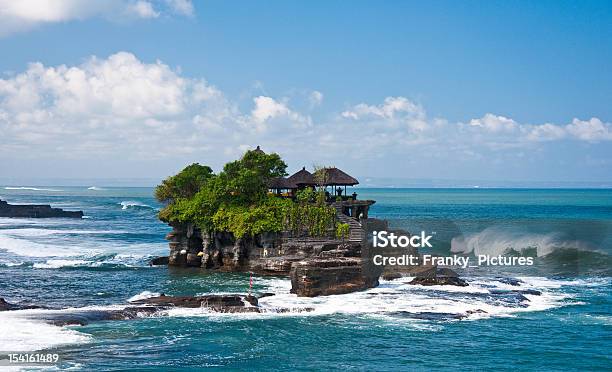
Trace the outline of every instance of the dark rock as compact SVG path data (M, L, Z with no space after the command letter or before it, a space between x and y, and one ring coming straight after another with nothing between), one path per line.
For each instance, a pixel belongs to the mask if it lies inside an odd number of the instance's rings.
M67 211L57 208L53 208L49 205L13 205L9 204L5 201L0 200L0 217L27 218L83 218L83 211Z
M437 268L436 271L436 277L458 277L458 275L456 272L449 268Z
M456 277L449 277L443 276L441 277L433 277L435 278L427 277L417 277L412 280L407 284L416 285L430 286L437 285L443 285L466 286L470 285L464 280L460 278Z
M369 275L365 269L361 258L350 258L346 257L336 258L321 258L317 257L303 260L293 264L290 275L292 284L291 292L303 297L311 297L325 295L343 294L363 290L374 287L378 285L378 275Z
M249 264L250 270L259 274L266 275L288 275L290 272L293 263L304 258L300 256L284 256L282 257L277 257L257 259L251 260Z
M174 230L166 235L166 239L169 240L170 253L168 257L168 265L173 266L187 266L198 267L202 265L202 258L199 254L203 251L203 244L204 240L200 230L196 228L194 224L176 224L172 226Z
M403 277L402 273L398 272L390 272L388 273L383 273L382 278L385 280L392 280L397 279Z
M204 307L222 310L222 309L229 310L230 307L244 307L246 306L245 302L252 306L257 306L257 298L252 296L234 295L206 295L204 296L163 296L153 297L132 302L132 304L149 305L165 308L166 307L178 307L195 308Z
M155 266L168 265L169 261L169 257L167 256L161 256L163 257L158 257L154 258L150 261L150 265Z
M42 308L42 307L34 305L30 305L14 304L8 302L3 298L0 297L0 311L18 310L31 309L37 309Z
M542 292L537 290L532 289L516 290L506 290L500 289L498 290L494 289L489 291L492 294L501 294L512 293L516 293L524 295L538 295L538 296L542 294Z
M478 309L474 310L467 310L466 313L467 315L483 313L481 314L487 314L488 312L482 309Z
M496 278L496 280L502 283L507 284L514 286L519 286L524 283L522 280L514 278Z

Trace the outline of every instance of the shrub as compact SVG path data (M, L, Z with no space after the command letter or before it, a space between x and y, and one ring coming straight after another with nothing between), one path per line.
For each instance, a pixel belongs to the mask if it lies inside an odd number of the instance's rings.
M348 238L350 230L350 226L346 223L338 223L336 227L336 236L337 238L342 240L343 241L347 238Z

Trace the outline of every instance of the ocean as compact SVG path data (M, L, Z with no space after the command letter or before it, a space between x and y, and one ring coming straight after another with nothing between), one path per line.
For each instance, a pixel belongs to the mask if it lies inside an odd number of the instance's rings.
M168 247L164 237L171 229L155 218L160 205L152 198L153 188L55 187L0 187L0 198L13 204L42 203L70 210L84 210L85 219L0 219L0 296L11 302L44 305L57 310L20 310L0 313L0 349L4 352L42 351L61 355L60 369L86 370L165 370L212 367L234 370L485 370L611 370L612 338L612 189L356 189L359 198L376 200L369 215L389 220L391 227L432 234L433 248L421 252L438 254L534 256L535 264L529 267L477 267L461 272L469 287L409 286L407 278L381 282L380 286L360 293L303 299L289 293L290 285L288 278L254 277L253 291L276 293L259 301L269 311L259 314L218 314L199 309L177 309L123 321L100 321L81 326L56 326L36 320L36 313L121 308L133 300L158 294L183 295L247 292L249 285L248 273L208 273L198 270L148 266L150 258L167 254ZM294 308L290 313L273 312L276 307ZM520 293L515 290L539 290L542 295ZM456 315L470 313L467 318L457 319ZM510 279L518 279L518 286L513 286ZM312 312L298 311L311 306Z

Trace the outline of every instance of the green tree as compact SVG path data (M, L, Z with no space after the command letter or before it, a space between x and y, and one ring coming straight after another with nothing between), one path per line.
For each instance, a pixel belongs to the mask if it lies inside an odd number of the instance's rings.
M193 163L185 168L175 175L167 178L159 185L155 188L155 198L161 202L170 202L182 198L192 198L206 183L214 174L210 167L201 165L197 163Z
M219 175L220 181L220 186L224 195L225 201L242 205L247 205L261 201L266 197L268 188L268 183L272 178L286 176L286 163L282 160L278 154L268 154L255 150L245 152L241 159L225 164L223 171Z

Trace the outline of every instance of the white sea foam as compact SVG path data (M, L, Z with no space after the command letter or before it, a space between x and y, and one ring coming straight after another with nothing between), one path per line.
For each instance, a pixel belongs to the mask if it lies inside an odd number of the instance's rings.
M1 234L9 235L19 237L36 237L54 235L64 235L77 234L82 235L111 234L115 234L130 233L126 230L95 230L73 229L52 229L30 228L22 228L20 229L4 229L0 230Z
M130 264L139 259L147 256L165 252L167 246L164 242L154 243L145 243L123 244L119 242L113 242L95 238L99 234L124 233L128 231L118 230L50 229L29 227L21 229L0 229L0 250L5 250L20 256L35 257L71 257L77 259L86 259L101 255L115 255L115 263L121 263L123 259ZM36 238L57 235L71 235L92 235L92 238L83 239L59 237L42 241Z
M102 191L107 189L105 189L100 187L92 186L87 189L89 190L98 191Z
M41 350L62 345L82 343L88 342L90 338L88 335L62 327L55 326L41 321L30 319L28 316L34 312L34 310L22 310L18 311L10 311L0 313L0 344L3 350L10 351L20 352Z
M132 302L160 296L161 294L162 293L148 291L144 291L140 293L131 297L126 301L131 302Z
M28 187L21 186L19 187L6 187L3 189L10 190L21 190L40 191L47 191L60 192L64 190L52 189L48 188L44 188Z
M536 256L541 257L550 254L557 250L564 249L590 250L586 243L574 240L564 240L556 233L543 234L521 233L513 230L509 230L496 227L490 227L478 233L456 237L451 240L451 252L458 253L472 253L475 255L485 255L494 256L503 255L512 251L520 253L524 253L528 250L535 250Z
M45 257L72 256L76 254L85 254L87 251L77 246L73 247L63 245L46 243L40 243L18 238L3 234L0 234L0 249L2 249L21 256L34 257ZM92 250L87 253L91 254L100 253Z
M92 263L90 261L80 260L53 259L52 260L48 260L44 263L34 263L33 266L34 268L49 269L59 268L66 267L72 267L85 266Z
M123 202L119 203L122 207L123 210L127 210L129 208L134 208L132 207L141 208L150 208L152 209L153 207L138 201L121 201Z
M263 297L258 301L263 313L245 313L235 314L217 313L204 308L193 309L177 308L166 311L163 315L180 317L203 316L221 320L286 316L316 316L336 314L355 316L373 316L394 322L402 318L402 314L414 315L423 314L438 314L444 318L447 314L465 316L470 320L492 317L511 317L522 312L541 311L557 307L581 304L573 300L570 295L555 290L550 282L547 286L538 287L526 281L519 286L511 286L494 279L481 278L476 280L470 280L470 287L429 286L409 285L410 279L406 278L390 281L381 281L380 286L366 291L340 295L323 296L311 298L299 297L289 292L291 285L289 280L283 279L257 278L256 281L268 287L267 291L274 292L274 296ZM494 290L504 291L525 290L534 289L541 291L541 295L523 294L523 300L518 304L512 301L490 300L496 295L490 292ZM292 309L287 312L278 312L278 309ZM408 315L408 321L422 321L411 319Z

